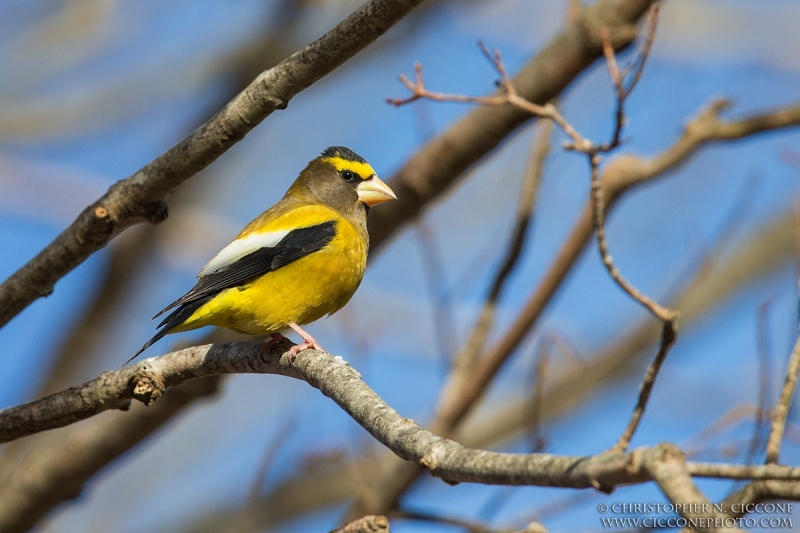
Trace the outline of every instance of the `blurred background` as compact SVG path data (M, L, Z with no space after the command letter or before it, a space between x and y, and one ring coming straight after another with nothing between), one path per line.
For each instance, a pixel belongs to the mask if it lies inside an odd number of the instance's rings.
M391 176L417 149L471 110L467 105L422 101L396 109L384 99L408 95L396 77L421 61L430 90L477 95L492 92L496 76L475 45L479 39L501 51L510 72L517 72L566 24L566 0L429 0L366 50L296 98L169 198L170 218L158 226L131 228L58 283L52 296L38 300L0 331L0 407L12 406L117 368L155 331L150 317L193 285L195 272L245 224L280 198L304 165L330 144L348 146L366 158L383 178ZM362 3L354 0L119 1L115 0L3 0L0 11L0 280L21 267L114 182L126 177L190 133L259 73L322 34ZM705 147L677 169L625 196L607 221L611 250L621 271L647 294L684 312L679 340L666 361L633 446L673 441L702 461L763 461L764 426L757 423L758 407L773 406L797 332L796 204L800 182L800 132L789 129ZM39 529L46 532L221 531L221 521L244 531L327 531L340 523L359 482L356 465L385 451L339 408L305 383L274 376L233 376L212 399L201 400L92 478L78 499L59 506ZM470 171L468 177L374 255L363 284L346 309L307 328L332 353L344 356L392 407L423 424L430 419L453 353L469 334L509 240L535 125L528 125ZM644 369L655 351L655 321L608 278L592 242L468 423L474 442L495 450L591 455L612 446L628 421ZM733 118L795 102L800 84L800 3L788 0L669 0L664 4L651 57L627 105L629 123L621 152L652 155L666 149L701 106L722 95L736 104L725 116ZM608 497L595 492L527 487L451 486L425 475L401 500L405 513L465 519L501 530L540 520L552 531L600 529L597 503L662 501L654 484L623 488ZM588 198L589 178L584 158L560 150L564 135L554 132L525 249L501 299L492 343L516 316L559 250ZM561 111L587 138L604 140L613 127L614 97L605 64L598 61L561 96ZM562 379L551 395L560 402L517 424L491 425L507 407L523 404L556 376L584 375L592 361L603 364L592 385ZM396 532L451 531L464 527L397 517L391 527ZM781 462L800 461L800 429L792 412ZM35 448L22 441L0 459L0 479ZM152 356L201 339L206 331L164 340L145 355ZM731 491L731 481L699 483L715 501ZM327 493L272 507L291 490Z

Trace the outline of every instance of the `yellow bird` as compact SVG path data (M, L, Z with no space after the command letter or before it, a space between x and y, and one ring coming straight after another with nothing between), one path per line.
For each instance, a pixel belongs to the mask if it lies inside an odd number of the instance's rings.
M272 336L267 348L284 338L280 331L291 328L302 337L303 343L291 348L291 356L309 348L323 350L317 341L300 327L336 312L348 302L360 284L365 270L368 248L366 221L369 207L396 198L392 190L378 178L374 170L364 159L348 148L336 146L327 149L304 169L282 199L251 222L199 272L197 285L154 317L172 311L159 325L160 330L125 365L165 335L213 325L248 334Z

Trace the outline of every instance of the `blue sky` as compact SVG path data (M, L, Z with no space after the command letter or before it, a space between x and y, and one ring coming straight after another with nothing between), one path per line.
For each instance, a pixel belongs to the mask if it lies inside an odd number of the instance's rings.
M219 77L221 61L269 24L272 3L252 0L145 2L87 1L79 8L47 2L0 3L0 20L7 20L0 44L0 131L0 277L7 277L43 247L92 200L188 134L230 86ZM329 145L346 145L368 158L381 177L388 177L424 142L428 131L441 132L470 110L468 105L422 102L398 109L386 104L385 98L405 95L396 77L421 61L430 89L469 94L488 93L496 77L475 46L478 38L499 49L514 73L562 26L564 2L500 0L463 6L446 1L430 10L408 37L393 29L384 45L299 95L196 178L185 183L190 198L159 227L158 244L122 308L115 312L103 353L88 354L82 380L119 365L154 331L149 317L192 285L195 272L246 223L281 196L304 164ZM297 473L303 455L343 449L351 456L377 445L337 407L305 384L271 376L240 376L229 380L219 398L200 404L96 477L80 500L62 508L49 522L52 530L129 532L147 527L170 531L211 509L243 505L263 450L290 418L297 421L267 480L266 490ZM665 4L653 54L627 108L629 123L622 152L650 155L666 148L698 108L723 95L737 104L726 116L735 117L797 100L800 4L788 1L670 1ZM733 249L766 224L792 211L800 172L780 159L781 152L798 147L799 131L786 131L704 148L684 166L624 197L607 222L612 254L625 275L647 293L664 301L705 251L712 250L731 217L738 221L728 249ZM757 401L757 307L767 300L774 391L780 382L797 325L795 267L789 263L737 291L700 320L687 325L663 369L634 445L685 441L736 405ZM350 360L378 393L403 414L424 422L430 416L443 377L418 231L406 230L375 258L357 295L344 311L309 328L327 349ZM423 216L441 252L457 338L467 335L511 225L532 129L520 130ZM647 317L644 311L618 290L601 266L593 243L487 398L488 406L500 406L526 391L537 340L550 330L561 331L582 357L588 357ZM0 406L14 405L34 395L57 348L93 297L110 253L103 249L58 283L54 294L33 304L1 330ZM541 278L588 197L588 176L583 158L554 149L548 159L529 243L502 301L497 334L513 319ZM549 453L595 454L615 442L633 407L643 368L640 363L562 418L543 428ZM607 72L600 63L578 78L561 100L562 113L588 138L605 139L612 124L613 100ZM480 510L500 489L468 484L452 487L428 478L403 501L411 508L478 519ZM545 521L550 530L599 529L597 501L660 501L660 493L651 485L624 489L610 497L591 495L572 511ZM511 524L568 492L556 489L514 488L496 516L496 525ZM309 22L296 38L298 47L331 26L357 3L340 1L308 9ZM327 531L338 522L342 506L281 526L281 531ZM748 438L751 425L743 422L722 435L714 445ZM447 531L445 527L397 520L392 531ZM712 499L723 496L730 483L701 483ZM797 445L787 441L783 461L797 462ZM352 353L358 339L369 341L367 357ZM506 442L502 450L524 451L526 443ZM162 341L148 355L169 350L170 342ZM704 460L728 460L711 449Z

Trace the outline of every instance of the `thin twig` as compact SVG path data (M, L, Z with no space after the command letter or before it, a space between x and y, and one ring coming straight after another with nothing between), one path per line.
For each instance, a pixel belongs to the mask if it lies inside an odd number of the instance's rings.
M748 464L753 463L763 444L764 430L770 415L769 402L772 396L771 383L771 353L768 316L772 300L770 297L759 306L756 321L758 372L759 377L758 384L758 404L753 433L744 462Z
M800 336L799 336L790 358L785 381L780 397L774 411L772 424L767 446L766 463L769 464L777 463L779 456L786 420L792 401L800 369Z
M502 92L491 96L473 96L432 92L425 87L422 74L422 67L420 63L415 63L415 81L413 82L402 74L399 79L412 94L406 98L387 98L387 102L396 106L401 106L415 101L422 98L435 101L479 104L485 106L499 106L510 104L538 117L550 119L558 125L572 140L565 148L581 152L592 151L595 147L593 143L584 137L564 118L553 104L549 103L540 105L521 97L508 77L502 57L496 49L492 55L480 42L481 49L501 77L501 84Z
M758 407L753 404L740 404L735 406L726 412L700 431L686 439L681 443L681 447L688 457L693 457L703 452L707 442L720 434L732 426L744 420L755 419L758 415Z
M605 195L598 168L598 156L594 155L590 157L592 211L592 217L594 229L602 262L612 279L630 296L650 311L655 317L664 322L674 322L679 316L678 312L659 304L640 291L624 278L614 263L609 250L605 229Z
M664 361L670 349L675 342L677 333L677 325L672 321L666 321L663 325L661 342L657 354L648 369L644 379L640 387L640 392L638 400L628 425L615 446L616 451L626 451L639 424L645 409L656 378L660 368Z
M545 446L545 440L541 434L541 427L542 410L546 378L550 360L550 350L546 347L539 351L537 356L532 383L532 388L531 399L529 403L529 430L528 434L529 448L531 452L538 453L544 450ZM552 347L554 344L550 336L546 336L543 340L547 342L547 346Z
M661 5L661 1L657 1L652 4L649 12L647 25L648 29L643 43L642 50L638 55L635 65L634 74L630 80L624 94L625 98L629 95L638 83L640 79L646 62L650 55L656 32Z
M421 64L415 63L415 82L402 75L400 79L412 95L404 99L386 99L389 103L399 106L424 98L430 100L469 103L491 106L510 104L541 118L546 118L556 123L571 140L563 148L585 154L590 164L591 180L591 193L593 212L593 221L603 263L614 281L627 293L662 321L673 321L677 319L677 312L662 306L645 295L624 279L612 259L605 234L604 195L598 167L600 162L598 153L612 150L616 145L599 145L584 137L564 118L553 103L538 105L519 96L508 76L501 54L497 49L491 52L480 42L481 50L500 76L501 92L491 96L473 96L439 93L429 91L424 84ZM612 52L609 61L609 67L615 83L622 84L618 67ZM620 88L618 103L620 110L626 96L625 91ZM611 47L609 36L607 48Z
M602 42L604 54L616 97L615 123L611 139L607 144L601 145L601 151L609 151L617 147L621 142L621 134L626 122L624 106L626 100L640 80L646 61L650 54L655 37L660 7L660 2L656 1L651 6L647 24L648 29L640 52L635 61L624 69L620 70L615 54L609 29L604 27L600 29L600 35ZM633 75L630 74L633 69Z

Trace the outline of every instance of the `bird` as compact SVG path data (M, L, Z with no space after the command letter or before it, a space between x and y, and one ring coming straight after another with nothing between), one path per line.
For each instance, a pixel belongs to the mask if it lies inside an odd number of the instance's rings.
M308 164L281 199L251 222L199 271L197 283L186 293L159 312L153 319L170 312L158 326L158 332L139 349L123 366L129 363L165 335L197 329L206 326L217 326L246 334L271 336L263 351L286 339L281 332L291 328L304 340L290 349L289 360L293 361L298 352L310 348L325 351L318 342L301 327L339 310L351 299L363 278L368 252L367 213L372 206L397 198L394 192L380 179L367 161L353 151L342 146L331 146Z

